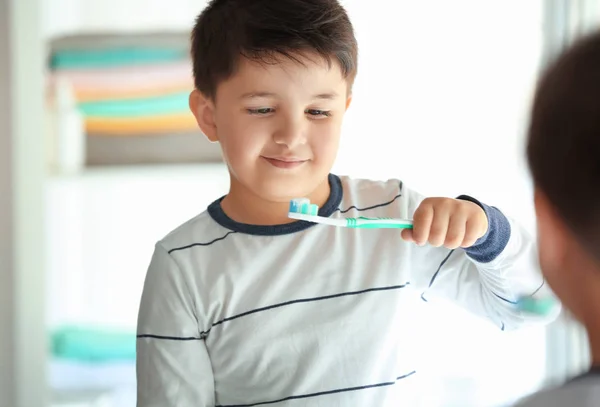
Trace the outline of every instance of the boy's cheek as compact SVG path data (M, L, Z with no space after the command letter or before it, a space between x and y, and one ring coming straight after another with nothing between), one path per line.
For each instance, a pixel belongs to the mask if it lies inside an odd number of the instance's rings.
M339 146L341 134L340 128L332 127L327 128L313 128L309 130L309 134L307 138L307 143L312 151L321 155L327 155L336 154Z

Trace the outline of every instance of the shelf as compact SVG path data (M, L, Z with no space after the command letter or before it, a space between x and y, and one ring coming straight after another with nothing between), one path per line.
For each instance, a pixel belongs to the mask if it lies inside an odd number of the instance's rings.
M204 211L211 202L227 193L229 185L229 175L224 164L202 164L196 165L139 166L88 169L76 174L51 176L47 181L45 194L47 266L48 302L46 307L48 327L80 324L134 329L145 274L155 243L176 227Z
M73 181L110 181L112 180L120 182L128 180L136 180L144 179L160 181L167 180L172 180L174 183L184 179L204 178L208 174L214 174L215 178L221 181L227 181L227 168L225 164L221 163L212 163L208 164L175 164L153 165L108 166L104 167L89 167L79 172L70 174L66 173L50 174L47 178L48 183L57 183Z

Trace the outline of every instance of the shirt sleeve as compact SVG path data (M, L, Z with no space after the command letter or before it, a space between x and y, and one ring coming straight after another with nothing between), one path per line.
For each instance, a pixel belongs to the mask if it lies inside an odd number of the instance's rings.
M547 323L555 319L560 312L561 307L559 302L547 315L537 315L521 311L515 304L520 297L556 298L545 282L540 270L536 245L532 236L517 223L504 215L499 209L485 205L467 195L457 198L477 203L485 212L488 219L488 231L472 246L466 249L460 248L453 250L428 246L412 248L417 256L428 267L416 268L411 279L422 293L421 298L426 302L429 298L438 297L450 300L473 314L486 318L503 330L510 330L537 323ZM414 212L424 197L410 191L409 212Z
M172 257L161 245L157 243L145 280L138 318L137 339L137 407L164 407L187 406L209 407L215 405L213 374L208 352L203 337L201 336L193 298L186 280L183 274Z

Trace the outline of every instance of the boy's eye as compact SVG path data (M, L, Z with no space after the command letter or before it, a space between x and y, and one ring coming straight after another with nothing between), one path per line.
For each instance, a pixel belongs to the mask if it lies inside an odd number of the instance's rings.
M272 108L258 108L254 109L247 109L248 113L252 114L253 115L264 115L269 114L274 112L274 109Z
M328 117L331 115L330 112L331 111L327 111L316 109L308 109L304 112L307 114L316 118L319 117Z
M314 118L319 118L328 117L332 114L328 111L317 109L308 109L304 112ZM267 115L275 112L275 108L268 108L251 108L247 109L247 112L252 115Z

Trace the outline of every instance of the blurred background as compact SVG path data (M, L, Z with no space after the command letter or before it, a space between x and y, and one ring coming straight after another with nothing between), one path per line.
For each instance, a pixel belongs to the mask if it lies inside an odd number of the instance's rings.
M187 109L187 97L193 86L188 51L189 30L207 1L203 0L0 0L0 407L122 407L135 405L135 326L143 280L155 242L228 191L228 177L217 146L204 140ZM467 193L496 206L535 233L531 185L524 159L523 144L532 92L541 69L559 51L580 34L600 25L600 2L593 0L369 0L344 0L356 29L361 52L353 104L347 115L340 154L334 172L360 177L401 178L408 186L424 194L452 196ZM543 385L551 384L586 369L588 356L584 331L565 314L550 327L503 333L444 302L429 302L414 310L424 332L418 346L427 379L427 407L501 407Z

